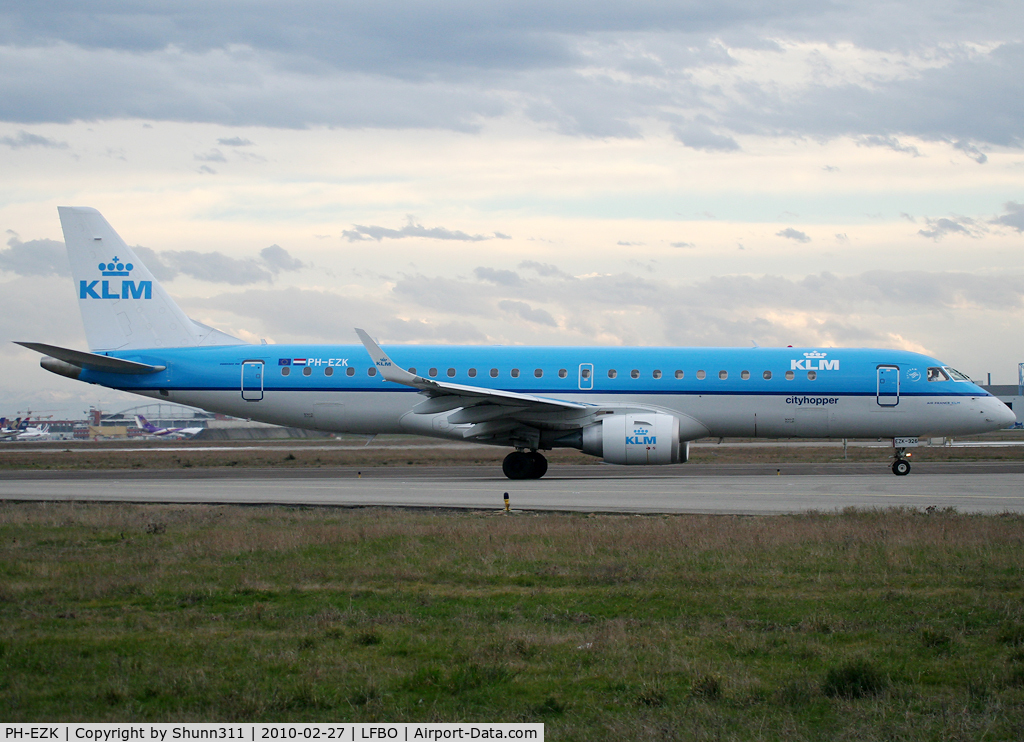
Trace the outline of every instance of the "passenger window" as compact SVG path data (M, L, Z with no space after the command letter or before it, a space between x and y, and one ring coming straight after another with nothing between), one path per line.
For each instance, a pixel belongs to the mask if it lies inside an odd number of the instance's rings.
M662 372L659 370L655 370L651 373L654 379L658 379L662 378Z
M498 369L494 368L492 368L489 373L492 378L497 378L499 374Z
M325 367L324 371L324 375L329 377L333 375L333 367L327 366L329 367Z
M728 372L725 370L721 370L718 375L721 380L724 380L728 378Z
M416 374L416 369L415 367L411 367L408 369L409 373L410 373L414 375Z
M741 372L741 379L746 380L750 379L750 373L748 370L744 370L742 371Z
M785 378L788 380L793 380L795 377L794 371L790 370L785 372Z
M290 373L290 367L285 366L281 368L281 375L284 376L288 376Z
M470 368L468 371L468 376L471 378L475 378L477 375L477 370L474 368Z
M450 379L456 375L456 372L454 368L449 368L447 371L447 375Z
M633 369L630 373L631 378L636 379L638 379L640 375L640 371Z
M346 370L346 375L350 377L355 375L355 371L354 367L347 367Z
M684 372L681 370L676 370L674 375L676 379L683 379L684 377Z
M812 370L807 372L807 376L808 380L815 380L816 378L816 371Z
M428 372L429 377L436 377L437 375L437 369L435 368L430 368Z
M535 377L539 378L543 377L543 370L541 369L536 369L534 373Z
M371 367L367 369L368 376L373 377L377 375L377 371L375 367Z
M583 368L585 369L581 369L581 378L585 380L590 378L591 374L591 369L587 368Z
M511 374L512 378L519 378L520 372L520 370L516 368L511 369Z
M303 375L306 376L310 376L312 372L312 371L311 367L307 366L303 368Z
M566 378L567 376L567 370L565 369L559 369L558 374L559 378Z
M616 378L617 376L617 371L614 369L610 369L608 372L608 377L612 379Z
M696 374L696 378L699 380L702 380L706 378L706 372L703 370L698 370Z
M927 379L929 382L938 381L948 381L949 377L941 367L929 367L927 370Z
M772 378L772 372L769 370L767 370L763 372L763 378L766 380L771 380Z

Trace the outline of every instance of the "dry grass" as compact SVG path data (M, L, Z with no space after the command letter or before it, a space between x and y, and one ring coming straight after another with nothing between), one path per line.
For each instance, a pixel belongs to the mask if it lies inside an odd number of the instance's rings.
M899 510L768 517L711 516L515 515L362 509L42 503L0 504L0 707L9 721L70 720L541 720L557 739L1020 739L1024 731L1024 519Z

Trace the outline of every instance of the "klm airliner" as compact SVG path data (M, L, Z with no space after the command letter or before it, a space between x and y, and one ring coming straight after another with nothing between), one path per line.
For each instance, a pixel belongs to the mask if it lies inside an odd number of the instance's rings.
M369 434L406 433L513 448L502 465L509 479L541 478L547 470L546 449L574 448L617 465L659 465L686 462L691 441L706 437L811 438L884 438L893 441L893 473L904 476L911 470L906 451L923 437L976 434L1013 425L1016 417L1006 406L950 366L928 356L900 350L817 348L507 347L418 345L392 346L387 353L364 330L356 329L359 345L253 345L188 318L97 210L62 206L59 212L90 352L31 342L19 344L44 354L42 368L81 381L244 418L323 431Z

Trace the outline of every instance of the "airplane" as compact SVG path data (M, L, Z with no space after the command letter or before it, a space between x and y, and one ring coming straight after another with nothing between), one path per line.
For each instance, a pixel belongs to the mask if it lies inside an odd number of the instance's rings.
M18 344L44 354L39 365L55 374L156 399L280 425L368 435L402 433L513 448L503 461L503 472L509 479L538 479L548 471L544 450L572 447L616 465L660 465L686 462L691 441L707 437L784 438L881 438L893 441L892 472L905 476L910 470L907 451L925 437L969 435L1007 427L1016 421L1007 406L947 364L929 356L903 350L863 348L557 347L416 345L390 346L387 353L363 329L355 329L359 345L253 345L189 318L97 210L83 207L58 207L90 352L29 341Z
M12 439L21 432L22 426L22 419L18 418L14 423L13 427L8 427L8 422L11 422L5 417L0 417L0 441Z
M19 441L36 441L45 440L50 438L49 425L37 426L29 426L25 425L12 440Z
M165 436L175 438L192 438L204 429L201 427L159 428L148 421L140 414L135 417L137 427L148 435L155 436Z

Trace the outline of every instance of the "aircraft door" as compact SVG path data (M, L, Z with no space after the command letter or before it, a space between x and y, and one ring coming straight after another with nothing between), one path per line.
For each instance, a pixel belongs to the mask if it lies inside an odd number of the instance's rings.
M594 366L590 363L582 363L579 367L579 390L593 390L593 376Z
M899 370L899 366L885 365L881 365L877 367L877 393L876 400L878 405L885 407L895 407L899 402L900 385Z
M264 362L261 360L248 360L243 362L242 366L241 385L241 392L243 400L252 401L259 401L263 399L264 379Z

